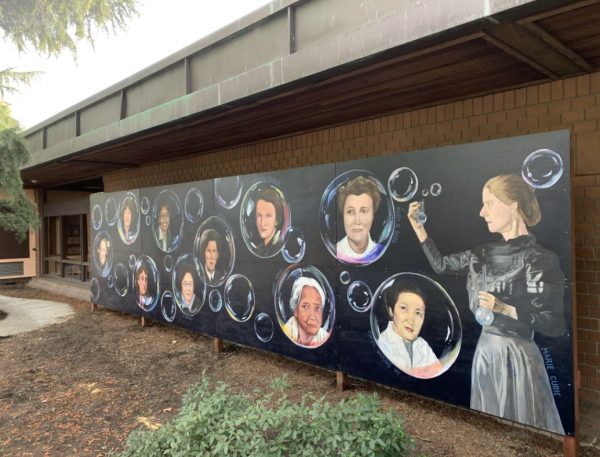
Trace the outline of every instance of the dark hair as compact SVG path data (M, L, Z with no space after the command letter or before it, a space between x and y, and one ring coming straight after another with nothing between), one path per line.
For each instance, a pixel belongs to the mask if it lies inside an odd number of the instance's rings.
M283 205L280 197L274 189L270 188L264 188L257 193L256 200L257 204L260 199L267 202L273 204L276 214L276 224L278 229L283 220L282 214L283 212Z
M414 282L407 280L400 280L397 281L385 291L384 297L386 309L389 315L393 317L394 308L400 294L405 293L412 293L419 296L426 305L427 301L424 292Z
M222 238L220 234L214 229L210 228L205 230L202 234L200 239L199 250L200 250L199 254L203 257L209 242L212 241L216 242L217 247L217 251L221 251Z
M357 195L366 194L371 197L373 204L373 212L376 213L381 201L381 197L379 189L376 182L371 178L362 176L358 176L348 181L345 185L340 186L337 192L338 203L338 207L341 213L343 213L346 199L350 195Z
M131 198L129 197L124 200L123 211L124 213L125 208L129 208L129 209L133 216L134 211L133 208L133 204Z

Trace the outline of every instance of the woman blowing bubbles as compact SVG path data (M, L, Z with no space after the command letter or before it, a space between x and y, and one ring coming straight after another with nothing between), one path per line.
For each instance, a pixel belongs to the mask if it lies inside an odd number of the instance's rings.
M473 313L480 306L492 311L494 319L490 325L482 328L473 359L470 407L474 409L562 434L564 432L554 400L542 356L533 338L536 331L549 336L561 336L565 331L563 293L565 280L556 255L537 244L535 236L527 230L541 220L540 207L532 189L518 175L500 175L489 180L484 186L482 194L483 204L479 214L484 220L490 232L501 235L501 241L482 244L471 250L442 256L422 225L415 220L420 203L414 202L409 205L409 220L434 271L438 273L463 271L467 273L467 287L470 308Z

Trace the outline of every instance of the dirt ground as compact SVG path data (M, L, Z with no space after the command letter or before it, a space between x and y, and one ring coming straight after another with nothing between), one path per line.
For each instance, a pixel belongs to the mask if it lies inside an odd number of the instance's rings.
M430 457L513 456L562 456L562 442L549 436L510 426L492 418L399 391L352 379L348 391L338 392L335 385L335 374L257 350L226 344L223 353L213 353L213 339L157 323L142 328L139 319L101 308L92 313L88 303L29 288L0 291L4 295L54 300L72 304L77 314L68 322L0 340L0 456L102 456L113 450L122 449L128 433L139 427L149 427L165 423L177 413L182 394L206 372L210 378L227 382L237 391L268 387L272 378L288 373L292 396L312 392L333 401L363 392L378 391L387 406L396 408L403 415L408 432L413 436L419 451ZM585 457L600 457L600 450L588 447L579 454Z

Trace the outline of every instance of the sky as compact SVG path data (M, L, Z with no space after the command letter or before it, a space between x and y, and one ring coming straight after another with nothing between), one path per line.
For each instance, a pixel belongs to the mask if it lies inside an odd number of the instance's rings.
M221 0L217 1L201 0L138 0L139 16L131 20L126 29L115 34L96 33L94 46L84 42L79 43L76 60L69 50L56 57L40 56L33 50L19 54L15 47L3 39L0 43L0 69L12 68L21 71L39 71L44 72L28 86L19 86L20 92L5 97L11 108L13 117L17 119L24 130L29 128L147 67L269 2L269 0Z

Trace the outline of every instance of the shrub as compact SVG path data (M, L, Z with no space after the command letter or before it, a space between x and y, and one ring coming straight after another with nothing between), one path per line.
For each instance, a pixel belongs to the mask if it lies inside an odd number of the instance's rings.
M322 456L326 457L339 456L405 456L412 452L413 441L404 431L401 418L394 410L384 411L377 395L357 395L352 398L332 404L321 398L306 396L298 403L291 402L283 392L289 386L285 378L278 378L271 383L271 393L263 394L256 390L254 396L232 393L226 384L220 383L212 391L206 378L198 385L192 386L184 396L181 412L169 423L156 431L136 430L128 437L126 450L120 455L124 457L181 456Z

